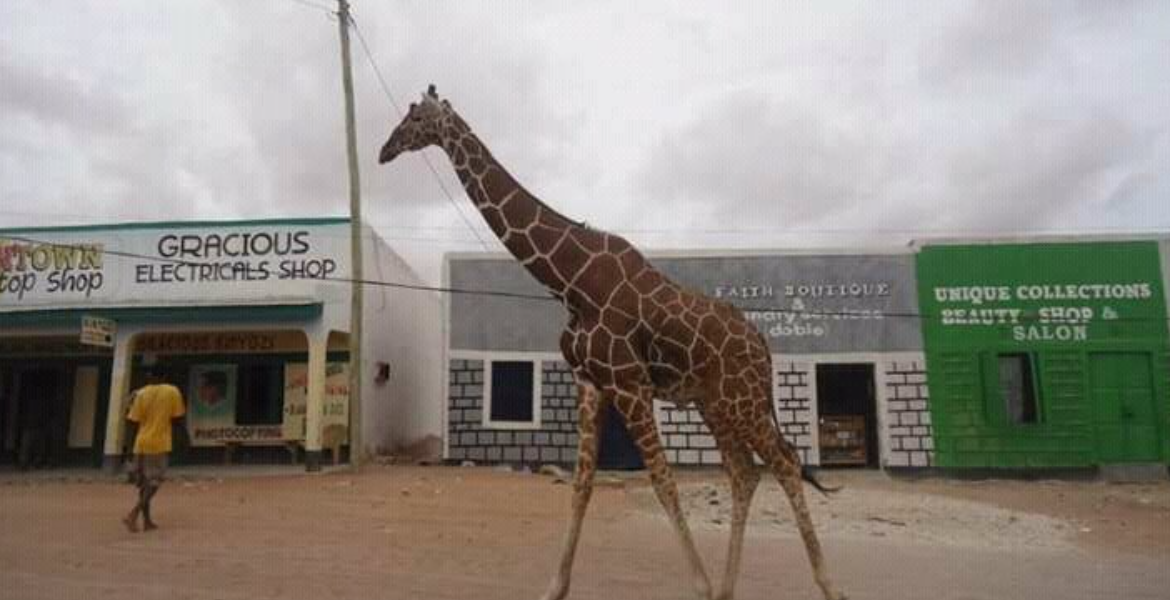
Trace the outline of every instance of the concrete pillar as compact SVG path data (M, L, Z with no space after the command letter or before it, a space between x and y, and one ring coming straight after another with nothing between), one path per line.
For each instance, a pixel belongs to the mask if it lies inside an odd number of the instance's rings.
M321 470L322 448L322 429L326 376L326 368L328 345L328 336L327 332L309 334L308 368L307 379L307 395L305 419L305 450L307 471L317 471Z
M122 450L126 428L124 416L127 408L126 403L129 395L133 360L133 333L120 331L116 333L114 353L110 381L108 410L106 419L106 433L103 452L103 468L109 472L116 473L121 469Z

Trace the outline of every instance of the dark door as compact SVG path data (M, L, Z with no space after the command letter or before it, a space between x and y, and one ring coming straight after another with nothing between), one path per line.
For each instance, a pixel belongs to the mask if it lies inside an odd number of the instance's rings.
M1090 353L1091 392L1096 429L1097 455L1102 464L1159 461L1159 442L1150 359L1149 355L1140 353Z
M873 364L821 364L816 366L819 441L822 466L862 466L875 468L879 466L879 457L877 441L876 407Z
M68 406L63 406L63 373L60 369L38 368L23 371L20 375L17 394L18 410L18 464L23 468L43 467L62 458L64 443L68 433Z
M16 425L18 404L14 395L13 374L12 369L0 366L0 461L5 462L13 461L16 453L16 441L18 430Z
M604 421L599 437L599 448L598 465L600 469L615 470L636 470L644 468L640 452L629 434L622 417L612 405L608 403Z

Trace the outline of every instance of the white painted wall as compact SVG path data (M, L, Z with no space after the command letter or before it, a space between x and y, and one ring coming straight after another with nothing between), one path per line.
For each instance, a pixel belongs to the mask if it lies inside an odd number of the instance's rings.
M364 442L368 453L383 453L407 448L433 436L435 443L434 457L438 458L438 442L441 438L446 404L442 395L446 372L442 359L444 341L441 334L441 300L437 292L399 287L367 285L364 298L363 423ZM417 286L426 285L412 268L371 229L365 227L365 280ZM390 377L383 385L374 382L379 361L390 365Z

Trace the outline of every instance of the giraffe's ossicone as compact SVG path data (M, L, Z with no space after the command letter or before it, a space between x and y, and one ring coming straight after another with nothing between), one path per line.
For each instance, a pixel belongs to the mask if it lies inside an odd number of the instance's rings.
M679 285L652 266L634 246L620 236L591 228L558 213L522 187L497 161L446 100L440 100L432 85L418 103L412 105L381 150L380 162L387 163L403 153L437 145L445 151L471 200L508 251L563 304L569 315L559 344L579 386L579 452L573 492L573 512L558 571L543 598L556 600L567 595L573 559L596 468L599 420L612 403L641 451L657 495L676 530L691 570L696 591L701 598L712 598L711 585L681 509L676 485L665 457L654 417L653 399L692 405L700 412L717 443L731 481L734 506L728 559L718 598L731 598L739 568L743 536L751 498L760 479L753 457L757 455L780 482L790 500L819 586L827 600L844 598L831 584L803 495L802 478L815 482L801 467L797 452L780 434L772 408L771 353L764 338L735 307Z

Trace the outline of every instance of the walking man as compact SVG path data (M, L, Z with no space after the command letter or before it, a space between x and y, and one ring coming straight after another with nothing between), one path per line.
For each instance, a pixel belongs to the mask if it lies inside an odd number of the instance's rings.
M153 369L148 375L148 384L137 391L132 398L132 405L127 417L137 428L134 445L134 472L138 493L137 503L123 521L129 531L138 532L138 515L142 516L144 530L149 531L158 528L151 516L151 501L163 482L169 454L172 449L172 420L183 416L185 411L181 392L174 386L165 382L162 373Z

